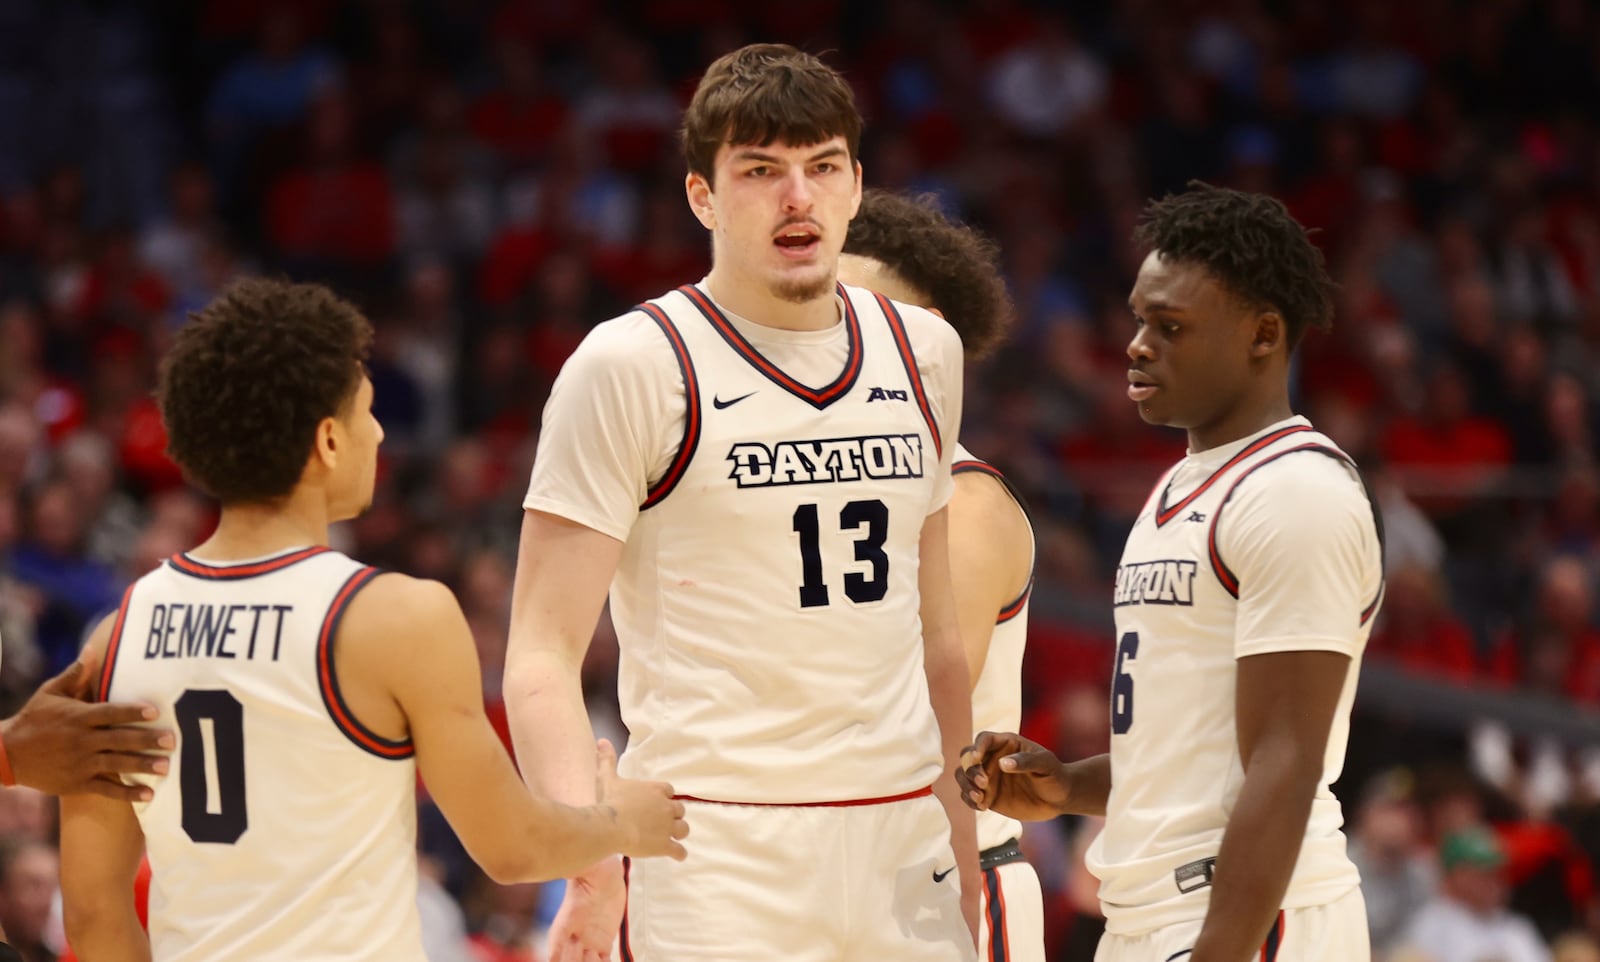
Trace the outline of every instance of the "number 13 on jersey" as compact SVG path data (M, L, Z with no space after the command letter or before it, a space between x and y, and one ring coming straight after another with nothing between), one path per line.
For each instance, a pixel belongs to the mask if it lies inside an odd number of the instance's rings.
M848 502L838 514L838 532L858 532L853 541L855 561L870 565L870 573L847 571L842 578L844 594L852 602L862 604L880 601L885 596L888 584L889 558L883 549L889 530L888 507L878 499ZM798 538L800 561L799 603L803 609L830 605L830 594L822 562L821 543L823 522L817 503L798 505L793 516L793 529Z

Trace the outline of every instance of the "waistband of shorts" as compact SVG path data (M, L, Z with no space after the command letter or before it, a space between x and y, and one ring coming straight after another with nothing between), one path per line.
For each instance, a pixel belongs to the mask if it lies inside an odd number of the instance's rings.
M986 871L1007 864L1025 861L1026 857L1020 848L1019 838L1015 837L979 853L981 870Z
M932 795L932 785L919 789L895 795L869 798L811 802L759 802L712 799L689 795L674 795L673 799L711 804L787 808L800 807L811 808L854 807L886 804L926 797Z

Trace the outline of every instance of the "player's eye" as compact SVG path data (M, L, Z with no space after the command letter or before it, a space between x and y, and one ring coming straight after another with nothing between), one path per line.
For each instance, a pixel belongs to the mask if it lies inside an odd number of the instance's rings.
M767 176L771 172L771 168L766 165L759 165L746 171L746 176L759 178Z

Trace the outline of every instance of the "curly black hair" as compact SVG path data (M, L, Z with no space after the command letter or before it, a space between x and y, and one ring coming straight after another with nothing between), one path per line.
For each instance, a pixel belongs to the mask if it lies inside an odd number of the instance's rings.
M1013 317L1012 303L1000 271L998 244L970 226L951 221L937 207L934 195L913 197L882 190L864 190L859 212L849 225L843 252L877 260L917 290L924 292L962 338L965 355L970 359L986 357L1004 340Z
M237 282L190 318L176 336L161 366L157 396L168 439L167 451L192 482L225 505L271 502L291 493L301 477L321 420L343 413L359 388L372 339L372 326L356 307L322 286L266 279L248 279Z
M1233 294L1251 304L1275 309L1285 319L1289 349L1293 350L1309 326L1325 332L1331 330L1335 284L1328 274L1322 252L1311 242L1308 231L1295 220L1281 201L1266 195L1215 187L1199 181L1190 181L1188 190L1147 204L1135 233L1135 240L1147 250L1158 250L1164 258L1197 264L1205 268Z

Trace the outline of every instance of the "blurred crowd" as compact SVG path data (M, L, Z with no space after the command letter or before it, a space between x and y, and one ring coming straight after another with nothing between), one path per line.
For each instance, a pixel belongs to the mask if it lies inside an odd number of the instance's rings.
M1138 259L1128 237L1143 202L1195 179L1277 194L1316 235L1342 288L1334 334L1307 338L1296 373L1297 405L1362 463L1381 499L1388 535L1388 595L1368 656L1426 677L1600 709L1600 59L1600 11L1582 0L1131 1L1066 5L997 0L745 5L722 0L578 4L547 0L192 0L155 6L132 0L11 0L0 11L0 703L9 704L73 658L86 627L114 605L127 581L203 538L215 514L170 465L150 389L168 335L235 276L256 271L327 282L362 305L376 325L375 406L388 434L374 509L339 532L340 546L371 563L445 581L459 593L479 645L486 696L497 713L520 502L550 381L589 326L708 269L708 243L687 210L674 134L681 107L705 63L745 41L784 40L825 54L854 81L868 124L861 155L869 185L922 192L999 239L1018 315L1011 347L970 375L963 441L1016 478L1033 505L1040 546L1026 679L1026 732L1070 756L1104 750L1111 576L1124 534L1160 471L1184 453L1183 435L1144 427L1123 395L1128 290ZM1464 962L1457 914L1519 929L1495 958L1599 962L1600 764L1584 752L1515 740L1492 726L1439 735L1361 710L1341 787L1381 952L1394 961ZM533 959L555 888L487 885L424 801L425 904L438 959ZM32 962L57 950L50 805L15 789L0 795L0 918ZM1062 822L1028 834L1053 903L1052 959L1088 959L1098 915L1080 854L1093 825ZM603 628L585 671L599 731L615 734L614 641Z

